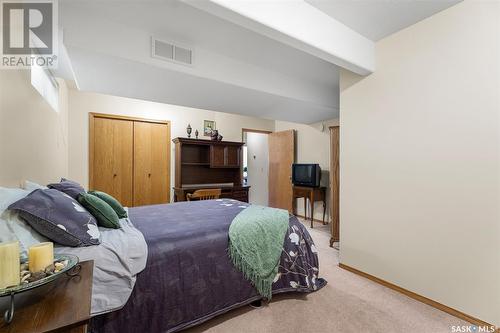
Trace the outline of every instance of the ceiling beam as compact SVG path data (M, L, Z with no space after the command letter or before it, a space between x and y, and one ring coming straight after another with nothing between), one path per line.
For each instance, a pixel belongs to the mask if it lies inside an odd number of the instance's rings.
M375 64L374 43L370 40L302 0L286 0L266 1L244 0L239 1L229 0L209 0L205 1L193 0L182 0L187 4L271 38L361 75L367 75L375 71Z

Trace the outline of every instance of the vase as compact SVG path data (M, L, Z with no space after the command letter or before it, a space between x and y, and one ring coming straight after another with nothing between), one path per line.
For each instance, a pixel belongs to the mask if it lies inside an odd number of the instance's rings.
M218 137L219 133L218 135L218 130L212 130L211 133L211 140L213 141L217 141Z

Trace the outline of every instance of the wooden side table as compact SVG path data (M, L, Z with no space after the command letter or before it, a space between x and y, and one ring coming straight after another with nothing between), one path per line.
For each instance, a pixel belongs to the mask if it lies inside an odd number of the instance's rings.
M64 276L42 287L20 294L16 296L16 308L13 320L10 324L7 324L0 318L0 333L43 333L47 332L82 333L87 333L87 326L90 319L92 288L93 266L93 261L81 262L81 270L79 275L72 277Z
M323 201L323 220L322 218L323 225L325 225L326 201L326 187L311 187L297 186L293 186L293 211L296 215L296 198L304 198L304 217L307 222L307 199L309 199L311 216L311 228L313 228L314 216L314 203L317 201Z

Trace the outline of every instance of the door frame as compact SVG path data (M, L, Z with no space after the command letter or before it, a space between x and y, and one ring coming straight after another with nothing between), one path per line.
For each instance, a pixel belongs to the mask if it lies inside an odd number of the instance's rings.
M167 120L161 120L119 115L90 112L88 113L89 117L89 132L88 142L89 146L88 151L89 152L88 159L88 165L89 169L88 171L89 181L88 188L91 189L93 188L94 178L93 169L94 159L92 158L94 154L94 119L99 118L118 120L122 120L144 122L151 123L164 124L168 126L168 143L170 143L171 137L171 121ZM171 149L169 149L168 156L168 165L170 166L169 171L170 172L169 177L167 193L167 198L169 203L171 200L171 182L172 178Z
M273 133L273 131L263 130L256 129L242 128L242 142L245 143L244 138L245 133L255 133L268 134Z
M329 178L330 186L330 213L332 222L331 227L330 247L333 247L334 242L340 242L340 170L340 166L339 162L340 158L340 126L329 126L330 136L330 180Z

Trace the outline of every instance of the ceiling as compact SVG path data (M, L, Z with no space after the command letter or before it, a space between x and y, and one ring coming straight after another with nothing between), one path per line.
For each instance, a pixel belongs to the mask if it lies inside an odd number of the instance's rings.
M64 35L64 47L70 60L72 70L65 70L65 74L72 73L79 89L165 103L272 119L311 123L338 117L339 75L338 67L331 63L188 5L180 1L130 0L120 2L91 0L62 0L59 5L60 21ZM194 65L191 67L151 58L151 36L164 40L177 42L194 48Z
M74 5L84 11L91 12L113 22L137 29L147 31L156 36L161 36L199 48L204 49L263 68L306 80L332 85L337 77L338 68L327 62L239 26L213 16L176 0L161 1L155 0L145 0L139 1L129 0L120 2L119 7L114 1L86 0Z
M249 18L233 20L219 11L224 0L203 0L205 4L215 5L216 11L211 11L201 8L199 0L194 0L196 5L186 0L59 0L59 22L63 38L59 54L61 65L56 74L68 80L74 80L80 90L244 115L303 123L313 123L339 117L339 66L345 66L319 54L334 54L333 50L339 50L340 59L346 63L365 51L374 58L373 42L450 6L459 1L453 0L419 1L330 0L286 0L291 2L265 2L271 6L284 6L275 18L270 10L257 10L257 14L265 14L270 22L286 23L284 30L267 26L255 19ZM189 67L151 57L151 37L177 43L194 49L194 65ZM287 34L286 25L291 22L299 22L289 26L296 31L309 33L305 38L313 37L312 41L302 40L289 31L289 38L280 38ZM316 53L310 50L320 47L321 42L329 43L332 49ZM248 8L263 2L237 2ZM358 47L369 43L368 48Z
M373 41L377 41L437 13L462 1L463 0L353 0L304 0L308 3L366 37Z

